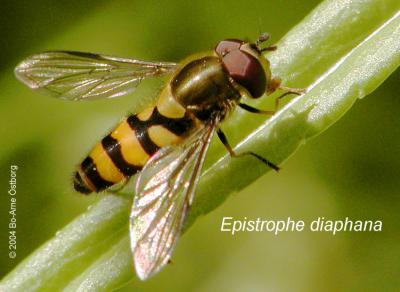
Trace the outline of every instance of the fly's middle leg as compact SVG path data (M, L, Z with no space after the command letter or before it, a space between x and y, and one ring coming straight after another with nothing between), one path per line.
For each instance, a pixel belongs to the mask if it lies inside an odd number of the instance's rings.
M225 135L221 129L217 129L217 134L219 138L225 147L228 151L231 157L241 157L246 155L250 155L256 158L268 166L278 172L280 168L276 165L270 161L259 155L253 152L249 151L244 152L240 153L236 153L230 145Z

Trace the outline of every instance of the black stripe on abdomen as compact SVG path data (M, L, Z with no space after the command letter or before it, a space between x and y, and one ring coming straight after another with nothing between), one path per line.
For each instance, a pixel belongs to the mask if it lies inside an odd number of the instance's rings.
M189 130L193 128L194 124L193 120L187 114L182 118L177 118L177 119L165 117L158 110L155 106L151 115L147 120L143 121L139 119L136 115L132 115L127 118L127 121L130 126L136 133L136 137L144 150L148 155L152 156L160 147L155 144L150 138L148 133L148 129L152 126L159 125L164 127L175 135L180 136L186 134Z
M104 190L109 187L113 185L113 183L106 180L101 177L97 170L97 168L93 161L91 157L90 158L89 156L85 158L81 164L81 169L82 171L90 181L96 189L97 192L100 191Z
M79 192L83 194L90 194L92 191L84 182L81 177L78 171L77 171L74 176L73 185L74 185L74 189Z
M130 127L135 131L136 137L145 152L150 156L152 156L155 152L159 150L160 147L155 144L150 138L148 133L148 129L150 125L147 122L149 121L142 121L138 119L136 115L132 115L127 118L127 121Z
M114 138L110 135L107 135L107 136L103 138L101 142L104 149L107 154L113 162L116 167L126 176L131 176L141 170L142 167L133 165L129 163L123 158L121 150L121 146L118 140Z
M168 130L178 136L181 136L188 132L189 130L193 128L194 124L193 120L189 117L187 113L184 114L186 115L182 118L169 118L163 115L158 111L157 107L155 107L151 116L148 121L153 125L162 125Z

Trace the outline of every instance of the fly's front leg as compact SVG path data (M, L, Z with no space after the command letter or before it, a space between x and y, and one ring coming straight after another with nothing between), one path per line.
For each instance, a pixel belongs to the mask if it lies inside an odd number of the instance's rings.
M268 160L257 154L253 152L249 151L244 152L240 153L236 153L229 144L229 143L225 135L221 129L217 129L217 134L219 138L225 147L228 151L231 157L241 157L246 155L250 155L256 158L268 166L278 172L280 168L276 165Z
M293 88L280 85L278 89L279 89L285 92L276 98L278 99L278 100L283 98L285 96L290 94L301 95L307 92L305 88Z
M239 103L238 106L247 111L252 113L268 115L272 115L276 113L279 108L280 100L287 95L292 94L296 94L301 95L301 93L290 92L286 92L282 94L275 99L274 109L272 110L266 110L258 109L243 103Z
M269 95L273 93L278 89L284 91L284 93L278 98L281 98L286 95L289 94L293 94L300 95L305 93L307 89L303 88L294 88L283 86L281 83L281 79L279 78L272 78L269 83L268 86L267 91L267 95Z
M283 93L275 99L275 111L277 111L279 107L280 103L280 102L282 99L284 97L291 94L300 95L304 94L306 91L306 89L300 88L291 88L283 86L281 86L278 88L286 92Z
M284 86L281 85L281 80L277 78L271 80L270 84L267 90L267 95L269 95L276 91L278 89L284 91L281 95L278 96L275 100L274 110L263 110L252 107L246 104L240 103L239 102L238 106L247 111L253 113L269 115L273 115L279 108L280 100L284 97L290 94L294 94L299 95L303 94L307 91L306 90L302 88L292 88Z

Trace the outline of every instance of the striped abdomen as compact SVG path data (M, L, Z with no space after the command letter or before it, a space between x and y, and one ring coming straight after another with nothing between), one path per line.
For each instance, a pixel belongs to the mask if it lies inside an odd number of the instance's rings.
M74 178L74 188L78 191L85 194L102 191L111 186L122 181L140 171L145 164L154 153L162 147L177 143L185 137L194 127L195 121L185 112L181 112L182 117L168 117L160 113L159 107L163 105L159 105L148 109L136 115L130 115L125 119L108 135L101 140L92 150L79 166Z

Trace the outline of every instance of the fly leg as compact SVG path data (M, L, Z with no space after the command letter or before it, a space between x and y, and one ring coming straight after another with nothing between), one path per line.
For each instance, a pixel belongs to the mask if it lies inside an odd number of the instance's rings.
M281 83L281 79L279 78L272 78L270 82L267 89L267 95L269 95L276 91L278 89L279 89L285 92L279 97L281 98L286 95L289 94L293 94L300 95L305 93L307 89L303 88L294 88L283 86Z
M303 88L292 88L284 86L281 85L281 80L278 78L274 78L276 79L272 79L270 84L267 90L267 95L269 95L279 89L285 92L278 96L275 100L274 110L263 110L252 107L246 104L241 103L237 104L243 109L252 113L263 114L268 115L272 115L278 110L280 102L280 100L286 96L291 94L300 95L304 94L307 90Z
M269 115L272 115L276 112L276 108L275 110L263 110L255 108L243 103L239 103L238 106L247 111L253 113Z
M119 195L119 192L126 187L126 186L130 180L131 179L127 178L122 182L116 184L118 185L113 186L108 189L107 190L108 193L110 193L114 194Z
M279 107L280 101L286 96L291 94L300 95L304 94L306 91L306 89L302 88L291 88L283 86L279 86L279 89L283 90L284 92L279 96L275 99L275 111L277 111Z
M240 153L236 153L229 144L229 143L225 135L221 129L217 129L217 135L228 151L231 157L241 157L246 155L250 155L256 158L268 166L276 171L279 171L279 167L273 163L259 155L253 152L249 151L244 152Z

